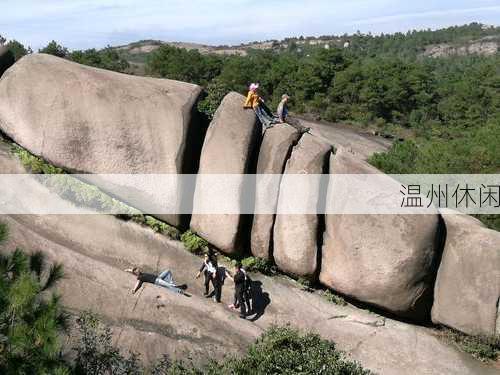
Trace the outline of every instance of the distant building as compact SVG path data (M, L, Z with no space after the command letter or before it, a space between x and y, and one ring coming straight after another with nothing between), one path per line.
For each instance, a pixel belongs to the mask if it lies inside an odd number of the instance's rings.
M329 49L330 47L330 46L328 43L324 45L325 50L326 49Z
M350 42L348 41L346 41L343 45L344 48L348 48L350 46Z

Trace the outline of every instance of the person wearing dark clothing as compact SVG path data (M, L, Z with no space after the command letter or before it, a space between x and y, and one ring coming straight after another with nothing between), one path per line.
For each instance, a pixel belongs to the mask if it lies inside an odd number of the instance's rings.
M132 291L132 295L139 290L143 283L149 283L166 288L174 292L182 294L186 294L183 290L187 289L187 285L183 284L179 285L174 282L172 274L170 270L165 270L158 275L142 272L139 268L135 267L131 269L125 269L125 271L136 275L137 281Z
M248 302L245 297L245 274L242 270L240 262L235 265L235 272L233 278L235 286L235 296L236 302L235 306L240 306L240 318L245 319L247 315L247 311L249 311L247 304Z
M216 265L216 272L214 278L214 290L215 288L214 297L214 301L218 303L222 302L221 301L222 292L222 288L227 277L231 278L231 276L225 267L220 266Z
M205 289L204 296L210 296L209 291L209 285L211 281L214 288L214 292L215 292L215 288L214 275L216 271L216 270L213 264L214 264L214 260L208 255L210 254L205 254L203 263L199 270L198 274L196 276L198 279L203 272L204 278L204 285Z

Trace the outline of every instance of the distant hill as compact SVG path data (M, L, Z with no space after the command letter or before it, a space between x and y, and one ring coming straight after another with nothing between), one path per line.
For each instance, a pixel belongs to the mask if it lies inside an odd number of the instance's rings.
M143 40L114 48L126 59L133 64L141 65L145 63L147 55L154 51L163 45L167 45L190 50L194 49L203 54L236 55L245 56L252 50L273 50L278 51L294 49L300 52L318 48L344 47L348 43L350 48L364 52L369 55L389 53L420 56L441 57L474 54L488 56L498 53L500 44L500 27L483 25L478 23L473 23L469 25L451 27L437 30L410 31L406 33L385 34L377 35L357 33L350 35L345 34L341 36L297 37L276 40L256 41L233 46L221 45L217 46L186 42L170 42L155 40Z

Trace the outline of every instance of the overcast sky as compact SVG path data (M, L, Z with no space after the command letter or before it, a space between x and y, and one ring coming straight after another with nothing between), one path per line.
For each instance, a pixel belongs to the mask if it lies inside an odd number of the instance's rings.
M254 40L279 39L289 36L301 36L351 33L357 31L374 33L404 31L411 29L439 28L452 25L459 25L475 21L487 24L500 25L500 0L422 0L418 1L398 0L259 0L145 0L139 1L123 0L0 0L0 34L9 39L16 39L36 49L45 45L53 39L72 49L79 49L124 44L142 39L158 39L168 41L188 41L209 44L237 44Z

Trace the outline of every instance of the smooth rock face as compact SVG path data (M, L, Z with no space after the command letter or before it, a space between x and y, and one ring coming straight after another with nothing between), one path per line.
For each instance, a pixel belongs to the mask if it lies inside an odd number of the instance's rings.
M194 213L190 225L192 230L226 253L233 253L242 249L244 239L244 235L248 236L249 232L246 215L231 213L210 214L212 210L207 206L217 209L222 205L234 208L236 213L240 211L242 197L246 194L248 187L242 176L235 176L239 174L251 173L260 140L260 127L256 125L256 116L252 110L243 109L244 97L238 93L230 92L223 100L216 112L207 132L202 150L193 204ZM225 178L221 176L221 181L215 181L212 177L205 181L199 176L203 174L236 174Z
M322 250L322 260L320 276L320 283L341 293L361 301L372 304L401 316L419 320L428 318L431 306L433 284L435 277L439 243L439 215L424 215L416 214L401 215L337 214L326 216L326 228ZM345 195L336 197L335 178L334 174L372 174L380 172L345 149L338 149L330 162L331 179L328 188L327 200L346 199Z
M434 303L432 309L432 321L448 326L469 334L480 334L489 335L500 334L500 316L499 311L500 289L500 232L488 229L479 220L467 215L463 215L447 210L442 212L447 232L445 246L437 277L434 293Z
M277 214L274 229L273 253L275 261L280 270L297 276L308 277L313 277L317 268L318 241L320 226L318 214ZM289 179L287 175L302 174L322 174L327 163L332 146L309 134L305 133L293 149L290 159L287 161L285 171L280 186L280 191L278 201L278 212L284 212L284 207L293 202L305 203L307 207L318 207L321 195L327 192L321 192L319 179L312 182L308 185L300 186L300 192L303 196L296 196L297 191L296 180Z
M18 143L33 153L58 166L80 173L143 173L196 173L197 150L194 145L198 140L201 148L202 128L191 116L202 88L196 85L169 80L138 77L85 66L46 54L33 54L24 57L5 73L0 82L0 128ZM155 205L153 194L158 187L144 181L140 187L133 183L118 187L104 181L93 180L103 189L118 196L137 208L142 208L145 203L147 212ZM182 199L183 186L176 186L170 193L169 200L179 203ZM180 215L170 215L170 224L179 225Z
M294 143L299 139L300 135L296 129L287 124L278 124L267 130L266 131L260 148L256 174L272 174L274 175L268 183L257 184L256 193L256 208L263 204L271 205L272 210L276 208L278 200L280 178L276 178L283 173L287 159L290 155ZM266 259L270 259L271 243L275 214L255 214L253 220L251 236L251 251L254 256Z
M3 74L3 73L15 63L15 58L13 54L8 48L4 46L0 46L0 78Z

